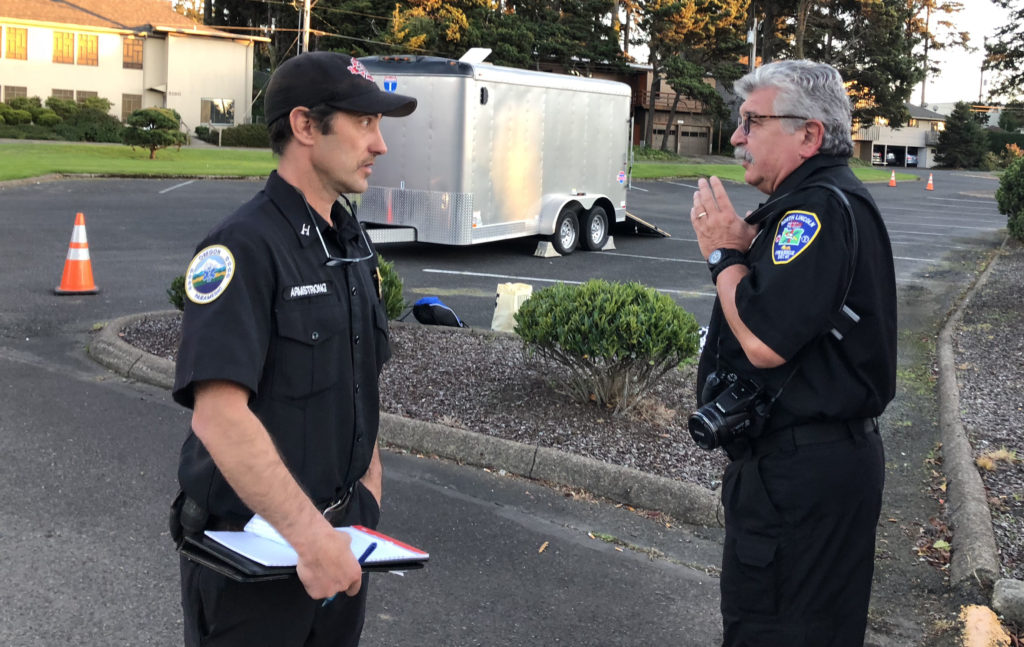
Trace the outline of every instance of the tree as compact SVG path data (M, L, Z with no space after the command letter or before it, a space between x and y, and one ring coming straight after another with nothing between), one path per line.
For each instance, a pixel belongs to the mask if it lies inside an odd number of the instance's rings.
M1005 105L1000 112L998 126L1002 129L1009 132L1016 132L1024 127L1024 103L1017 101L1012 101Z
M925 89L927 76L942 71L937 67L931 64L929 55L932 50L942 50L954 47L965 49L974 49L969 46L970 36L968 32L957 29L956 23L952 20L954 15L963 11L964 7L962 2L943 0L908 0L913 13L907 27L909 31L919 33L922 38L925 77L922 81L921 105L925 106Z
M983 69L994 71L999 75L990 90L989 96L1017 96L1024 90L1024 2L1009 0L991 0L994 4L1010 10L1010 19L996 31L994 38L985 43L986 56Z
M127 126L123 133L123 140L125 144L133 147L137 146L148 149L150 153L149 159L155 159L155 154L157 150L173 146L180 146L187 141L186 134L180 131L180 115L172 109L160 108L145 108L134 112L127 118Z
M936 159L941 165L959 168L975 168L981 165L988 150L987 141L988 137L979 120L977 115L971 112L969 103L959 101L945 123L945 129L940 133L936 147Z

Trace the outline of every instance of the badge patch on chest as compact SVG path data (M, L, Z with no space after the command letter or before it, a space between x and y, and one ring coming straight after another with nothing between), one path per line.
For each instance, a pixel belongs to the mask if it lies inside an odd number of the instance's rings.
M198 253L191 262L187 269L185 277L185 291L190 301L197 304L203 304L211 302L218 298L223 293L230 283L235 271L235 262L232 254L228 248L222 245L214 245L205 248Z
M774 264L785 264L790 262L810 246L820 231L821 226L817 215L811 212L794 210L786 213L778 223L772 249L772 259Z
M308 284L285 287L283 296L287 300L291 300L317 297L331 294L331 284L327 282L320 282Z

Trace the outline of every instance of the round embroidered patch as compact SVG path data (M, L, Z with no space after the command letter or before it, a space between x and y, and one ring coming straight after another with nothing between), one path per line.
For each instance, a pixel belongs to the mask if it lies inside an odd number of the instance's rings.
M235 269L235 262L232 254L224 245L214 245L205 248L198 253L191 262L186 272L185 290L190 301L197 304L204 304L214 301L224 292L233 277Z

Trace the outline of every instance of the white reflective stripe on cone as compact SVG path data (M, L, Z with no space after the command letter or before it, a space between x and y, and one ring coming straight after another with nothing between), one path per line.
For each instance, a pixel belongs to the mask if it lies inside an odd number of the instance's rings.
M72 261L89 261L90 259L88 248L76 248L70 247L68 251L67 260Z

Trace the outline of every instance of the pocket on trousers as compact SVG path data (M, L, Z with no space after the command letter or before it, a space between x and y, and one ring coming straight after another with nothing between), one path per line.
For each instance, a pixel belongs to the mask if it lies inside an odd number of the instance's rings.
M722 579L723 610L727 606L739 616L770 616L777 613L777 593L778 589L776 556L779 540L775 537L742 532L736 536L733 548L735 553L732 568L723 568Z
M354 494L357 498L358 502L358 508L359 524L372 529L376 529L379 524L381 513L380 507L372 493L361 482L357 482L355 488Z

